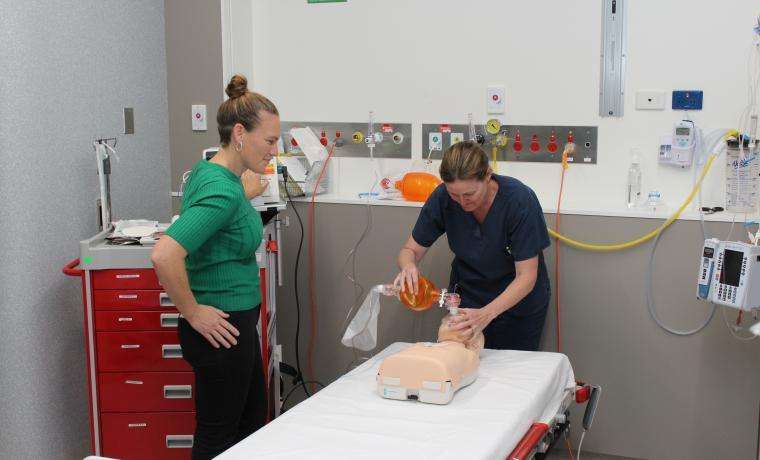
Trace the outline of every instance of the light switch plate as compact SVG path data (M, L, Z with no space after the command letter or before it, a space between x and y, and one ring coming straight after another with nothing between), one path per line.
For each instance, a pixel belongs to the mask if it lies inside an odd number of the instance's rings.
M124 117L124 134L134 134L135 130L134 121L134 109L131 107L124 107L123 111Z
M192 105L192 131L203 131L207 130L207 120L206 105Z
M636 110L665 110L665 92L657 90L641 90L636 92Z

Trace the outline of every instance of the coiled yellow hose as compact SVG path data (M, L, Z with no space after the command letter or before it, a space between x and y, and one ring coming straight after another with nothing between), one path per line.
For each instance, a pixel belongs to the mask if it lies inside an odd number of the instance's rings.
M678 219L687 206L691 203L698 192L706 175L717 157L715 154L711 154L708 159L698 179L690 193L678 209L658 228L640 237L630 241L622 243L606 244L597 244L578 241L556 232L552 229L548 229L550 235L555 238L572 247L585 250L599 252L612 252L631 248L646 242L652 239Z

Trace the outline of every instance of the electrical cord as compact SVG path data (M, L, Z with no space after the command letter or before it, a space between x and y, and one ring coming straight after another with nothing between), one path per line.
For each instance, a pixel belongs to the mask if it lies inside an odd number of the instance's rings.
M660 231L657 235L653 243L648 260L648 268L645 280L645 286L647 306L650 314L655 323L664 330L672 334L679 336L687 336L695 334L701 331L708 326L715 314L717 306L713 303L712 308L707 317L700 325L693 329L689 330L680 330L667 326L660 318L657 312L654 298L653 287L653 278L655 254L660 240L664 231ZM703 240L707 239L707 233L704 220L704 215L701 210L702 208L702 189L700 185L698 195L700 214L700 222ZM703 145L701 131L697 137L699 145L697 152L701 156ZM720 151L712 155L712 158L716 158L720 155ZM716 145L712 146L712 150L716 149L718 140ZM721 130L722 135L725 131ZM731 227L733 230L733 222ZM697 182L695 176L695 183Z
M575 460L580 460L581 449L584 438L587 431L584 429L581 435L581 436L578 447L577 454Z
M294 275L294 289L296 305L296 321L295 344L296 363L297 375L297 382L300 381L304 387L304 390L307 396L311 395L305 385L300 364L300 353L299 349L301 313L299 294L299 286L298 277L300 260L304 239L304 229L302 220L292 199L287 186L288 176L287 168L283 166L282 170L284 182L284 188L289 202L297 218L300 229L300 235L298 248L296 256Z
M716 305L714 305L706 319L701 325L694 329L683 331L672 328L664 324L659 317L657 313L653 296L653 280L654 258L657 247L663 233L661 232L656 236L650 253L646 281L646 298L649 311L654 321L663 329L672 334L680 336L686 336L695 334L701 331L711 322L716 310Z
M583 425L582 423L583 429L579 443L575 460L580 460L582 444L586 433L591 428L591 424L593 420L593 414L587 422L586 417L587 414L584 414ZM591 387L597 391L596 401L597 401L596 405L593 408L593 413L595 413L598 408L598 402L601 398L602 391L602 387L599 385L591 385ZM592 402L590 400L587 404ZM588 412L588 405L587 410Z
M309 290L311 309L311 331L307 354L307 363L310 380L315 382L313 364L313 355L317 333L317 318L316 287L316 271L314 253L314 232L315 200L317 192L320 183L326 173L329 162L333 155L335 146L335 142L332 143L327 156L315 183L310 202L309 211L309 245L308 249L309 261ZM312 392L314 392L314 386L312 383Z
M759 336L753 335L744 337L736 333L743 328L737 326L732 325L728 319L726 312L729 307L723 306L722 310L722 314L724 321L726 325L733 337L740 341L747 342L751 341L757 338ZM740 309L740 316L742 312Z
M364 229L359 238L352 248L348 253L343 265L343 275L352 283L354 290L354 301L348 310L342 326L340 330L344 331L350 322L352 318L354 311L359 308L360 303L365 292L365 288L358 281L357 274L357 259L356 255L359 247L369 234L373 226L373 217L370 199L375 188L374 184L367 195L366 200L367 222ZM350 365L359 360L355 345L352 338L354 359ZM349 264L351 262L352 269L350 275L346 273L346 268ZM366 328L372 315L370 315L363 329L367 329ZM374 161L372 150L370 147L370 159ZM376 184L378 177L376 169L375 174Z
M321 386L321 388L326 388L323 384L315 380L310 380L308 381L303 381L302 384L296 385L292 388L291 388L283 399L283 402L281 406L281 413L287 412L285 411L289 410L285 408L288 400L293 393L297 388L302 387L306 390L306 385L309 384L314 385L312 384L317 384Z
M566 434L565 439L566 444L568 451L568 453L570 460L575 460L573 456L573 453L571 444L569 439Z
M355 311L359 309L365 290L363 286L358 282L357 271L357 253L360 246L371 232L373 225L373 219L372 206L370 201L373 194L380 181L380 176L374 156L374 142L368 143L369 155L373 168L374 180L366 196L365 204L367 213L367 223L359 238L348 253L343 265L343 275L352 283L354 291L354 303L348 308L347 313L340 331L345 331L353 316ZM367 360L367 357L360 357L356 350L354 338L352 338L352 351L354 355L354 359L348 364L347 368L350 368L355 363L361 360ZM374 310L371 310L361 330L365 331L374 314ZM346 273L346 268L351 261L352 270L350 275ZM368 138L373 135L370 128L368 131ZM373 308L379 308L379 301ZM372 113L370 113L370 127L371 123ZM367 291L371 296L371 291Z
M560 248L559 239L555 239L555 303L557 330L557 352L562 353L561 328L561 321L560 282ZM555 220L555 227L558 233L560 230L560 210L564 187L565 174L569 166L568 160L568 156L574 152L575 148L575 143L568 143L565 147L562 155L560 188L558 198Z

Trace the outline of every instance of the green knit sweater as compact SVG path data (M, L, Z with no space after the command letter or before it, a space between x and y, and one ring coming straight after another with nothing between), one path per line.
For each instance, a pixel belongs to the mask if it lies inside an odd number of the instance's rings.
M260 304L261 296L258 266L256 261L255 252L262 240L263 224L260 216L246 197L239 177L223 166L203 160L196 164L185 187L179 219L168 228L166 234L178 242L189 253L185 261L190 287L198 303L215 307L225 311L237 311L250 309Z

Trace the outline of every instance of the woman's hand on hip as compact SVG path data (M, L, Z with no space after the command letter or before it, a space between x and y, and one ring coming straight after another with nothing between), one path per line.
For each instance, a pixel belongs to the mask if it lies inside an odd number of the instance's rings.
M489 309L485 308L459 308L459 314L451 317L449 321L449 326L452 331L462 331L468 339L483 331L488 324L492 321L494 317Z
M190 316L185 316L185 318L194 329L205 338L215 348L219 348L220 344L226 348L230 348L238 343L235 337L239 336L239 331L225 319L230 316L223 311L213 307L205 305L197 305Z
M399 287L404 292L412 292L413 294L417 294L418 288L418 282L420 274L416 264L410 263L405 265L401 272L396 277L393 283L395 287Z

